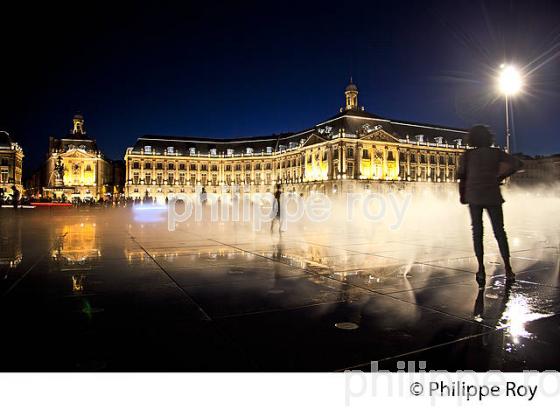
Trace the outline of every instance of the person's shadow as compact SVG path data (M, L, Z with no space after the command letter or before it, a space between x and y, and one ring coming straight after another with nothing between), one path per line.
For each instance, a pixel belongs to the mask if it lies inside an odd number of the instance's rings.
M485 295L485 288L481 288L478 293L474 306L474 310L473 315L475 320L480 322L484 321L484 315L485 301L484 303ZM501 300L497 317L497 322L502 318L505 311L508 303L511 296L511 290L513 283L506 280L504 290L504 294Z
M501 362L500 358L504 353L504 346L507 342L507 338L502 328L501 330L489 331L484 332L480 337L472 339L468 346L465 354L468 356L466 365L469 370L483 371L496 370L501 370ZM499 304L495 319L485 317L485 288L480 289L476 298L473 311L474 321L500 329L499 325L507 308L511 295L512 282L506 281L503 295Z

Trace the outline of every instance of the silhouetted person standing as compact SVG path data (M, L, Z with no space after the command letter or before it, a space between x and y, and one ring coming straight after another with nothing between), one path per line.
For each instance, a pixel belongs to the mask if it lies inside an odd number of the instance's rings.
M14 186L16 185L12 186L12 192L13 192L12 196L13 204L13 208L16 209L18 208L19 199L20 197L20 193L16 186Z
M493 135L487 127L482 125L476 125L469 130L466 143L477 148L467 151L462 157L458 172L461 202L469 205L472 227L474 249L479 267L475 278L480 287L485 287L485 271L483 257L483 227L482 216L484 208L488 213L505 267L507 281L512 282L515 278L510 262L510 255L507 237L504 227L502 207L504 200L500 191L501 182L521 168L522 164L520 160L492 146L493 140Z
M272 234L275 222L277 222L279 227L279 233L282 234L281 225L281 198L282 192L281 185L277 183L276 188L274 193L274 197L272 205L272 216L273 218L271 222L271 232Z
M200 194L200 201L202 205L205 205L207 201L207 193L205 187L206 186L202 186Z

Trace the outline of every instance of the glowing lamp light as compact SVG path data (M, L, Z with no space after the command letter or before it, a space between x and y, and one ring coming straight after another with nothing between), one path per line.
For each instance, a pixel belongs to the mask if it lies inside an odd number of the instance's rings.
M523 85L523 82L521 74L514 66L502 64L500 67L501 70L498 79L498 86L501 93L507 96L512 96L518 93L521 89Z

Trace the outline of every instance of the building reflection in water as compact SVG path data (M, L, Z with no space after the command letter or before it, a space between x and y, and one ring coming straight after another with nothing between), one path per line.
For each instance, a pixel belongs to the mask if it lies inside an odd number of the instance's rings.
M96 235L96 223L86 222L64 225L61 230L55 232L54 244L51 251L50 266L50 271L68 273L71 281L71 288L73 293L77 295L82 295L86 287L87 273L101 257L101 253L99 249L98 239ZM84 300L84 305L89 306L89 301Z
M78 293L84 291L86 275L82 274L75 274L77 275L72 275L72 291Z
M12 219L4 218L0 223L0 280L8 280L11 272L21 264L23 258L22 245L22 237L21 220L17 218Z
M51 252L51 269L59 271L63 271L74 270L78 268L85 270L91 269L92 264L101 258L101 253L98 246L96 234L96 223L85 222L71 225L64 225L61 231L61 235L56 237L54 241L54 245Z

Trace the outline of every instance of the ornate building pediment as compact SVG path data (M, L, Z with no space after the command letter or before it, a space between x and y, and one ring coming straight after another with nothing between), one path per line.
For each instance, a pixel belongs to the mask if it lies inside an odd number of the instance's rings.
M93 159L97 158L97 155L93 153L87 152L84 151L76 148L74 148L69 150L66 152L58 154L63 158L82 159Z
M363 140L369 140L387 142L399 142L399 140L387 132L381 129L377 129L370 132L364 135L363 135L358 139Z
M302 147L309 146L321 143L329 141L328 140L328 139L318 134L312 132L302 145L304 146Z

